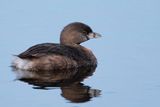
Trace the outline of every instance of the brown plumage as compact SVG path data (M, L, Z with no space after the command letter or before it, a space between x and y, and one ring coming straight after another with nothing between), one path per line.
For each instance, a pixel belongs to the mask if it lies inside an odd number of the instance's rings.
M15 59L12 64L13 67L26 70L34 70L32 71L45 70L64 69L83 66L96 66L97 62L96 58L92 52L88 49L80 45L80 43L81 43L88 40L92 38L97 38L95 37L101 36L99 34L92 32L92 30L89 26L79 22L75 22L68 25L62 30L60 38L60 44L48 43L39 44L31 47L24 52L18 55L17 54L18 58Z

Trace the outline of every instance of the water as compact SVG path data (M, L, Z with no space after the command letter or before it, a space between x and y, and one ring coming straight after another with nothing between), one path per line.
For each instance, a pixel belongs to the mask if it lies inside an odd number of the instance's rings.
M97 1L84 0L78 1L53 1L49 0L45 1L22 1L18 0L12 1L4 1L0 0L0 44L1 48L0 59L0 65L1 69L0 76L0 106L8 107L13 106L33 107L37 106L41 107L45 106L52 107L50 106L67 107L86 107L90 106L94 107L101 106L118 107L116 106L129 107L159 107L160 105L159 101L160 97L160 69L159 65L160 61L160 28L159 1L155 0L127 1L126 0L118 1L105 1L107 0ZM33 85L20 81L16 80L16 76L10 67L9 68L12 59L12 55L20 53L29 47L35 44L47 42L59 42L59 33L64 25L74 21L81 21L91 26L93 30L99 33L103 36L102 38L88 41L82 44L84 46L90 48L98 59L98 66L92 76L85 79L79 87L85 88L88 87L93 90L101 90L100 95L92 98L88 101L83 103L73 103L69 100L65 98L62 89L58 87L46 89L37 88L35 89ZM67 91L72 91L69 87Z

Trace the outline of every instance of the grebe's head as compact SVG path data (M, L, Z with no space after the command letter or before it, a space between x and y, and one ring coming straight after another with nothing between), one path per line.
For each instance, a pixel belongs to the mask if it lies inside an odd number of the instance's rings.
M83 23L79 22L75 22L70 24L66 26L65 26L61 33L60 38L60 43L63 44L79 44L93 38L97 38L102 36L101 35L92 31L92 29L87 25Z

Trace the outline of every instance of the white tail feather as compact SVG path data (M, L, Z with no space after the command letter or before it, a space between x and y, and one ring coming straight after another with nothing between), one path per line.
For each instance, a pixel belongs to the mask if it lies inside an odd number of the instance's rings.
M31 61L19 58L20 57L15 57L15 58L12 62L12 66L13 66L19 69L27 70L31 68L32 66L32 65Z

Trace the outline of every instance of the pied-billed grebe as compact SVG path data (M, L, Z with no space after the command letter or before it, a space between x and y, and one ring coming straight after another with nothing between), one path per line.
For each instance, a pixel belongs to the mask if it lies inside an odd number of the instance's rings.
M78 67L85 66L95 66L97 65L97 61L96 58L92 52L88 49L79 44L90 39L100 37L100 34L93 32L91 28L87 25L79 22L75 22L66 26L62 31L60 37L60 44L50 43L45 43L36 45L29 48L29 49L22 53L18 55L12 63L12 66L19 69L26 70L36 71L41 70L46 70L65 69Z

